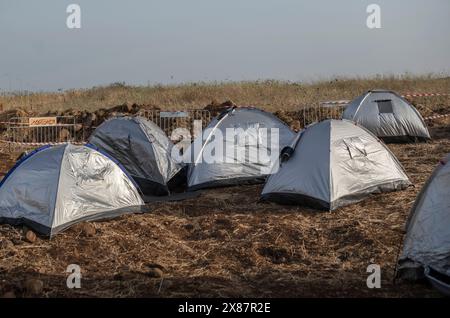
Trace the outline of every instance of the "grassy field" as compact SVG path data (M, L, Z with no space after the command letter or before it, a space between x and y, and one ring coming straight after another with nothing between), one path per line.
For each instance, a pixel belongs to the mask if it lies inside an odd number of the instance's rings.
M256 106L271 111L296 109L306 106L316 105L321 101L331 99L351 99L369 89L380 88L393 90L403 94L407 92L427 92L450 93L450 77L438 78L430 75L417 77L413 76L343 79L339 79L310 83L298 83L271 81L216 83L197 83L174 86L147 86L133 87L118 83L103 87L97 87L85 90L70 90L56 93L14 94L0 96L0 103L5 110L19 108L40 113L57 110L61 111L70 109L94 111L100 108L107 108L126 103L154 106L164 109L177 110L189 108L201 108L214 101L220 101L231 100L238 105ZM432 100L420 100L426 107L430 103L440 102L436 99Z

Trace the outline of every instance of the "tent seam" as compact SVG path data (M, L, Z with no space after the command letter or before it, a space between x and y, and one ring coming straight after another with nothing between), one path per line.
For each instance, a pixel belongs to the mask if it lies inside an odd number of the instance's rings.
M355 118L363 103L365 102L366 98L369 98L367 97L371 95L369 94L373 94L372 93L370 90L362 100L358 106L356 110L353 115L353 119Z
M139 128L147 138L149 140L154 156L157 157L157 153L158 153L155 148L155 144L157 143L165 152L168 157L171 157L171 153L169 153L165 147L163 147L157 138L152 134L151 137L149 135L143 125L143 123L138 120L134 121L138 124ZM163 180L163 182L167 184L167 182L171 179L166 180L166 176L161 173L162 170L165 170L160 166L160 162L161 161L157 160L158 169L161 176ZM166 137L170 140L168 136Z
M59 189L61 178L61 174L63 163L66 153L67 147L71 144L69 144L65 146L63 154L61 158L59 170L58 175L58 180L56 188L56 193L53 208L53 215L51 221L49 225L50 230L49 231L49 236L51 239L53 228L53 224L55 219L56 211L56 205L58 201L59 195Z
M331 146L332 140L332 126L333 120L330 120L329 141L328 145L329 149L329 160L328 164L329 176L329 192L330 190L329 196L329 200L330 204L329 209L332 210L332 194L334 190L334 186L332 178L332 172L331 174L332 168L331 170L332 151L333 147Z
M195 168L196 163L197 165L198 157L203 154L204 149L206 145L210 139L212 135L212 134L217 128L223 120L229 116L229 113L226 114L226 115L222 117L212 129L210 133L207 138L206 138L204 143L203 143L201 148L199 152L199 155L195 160L193 164ZM203 134L201 137L203 138Z

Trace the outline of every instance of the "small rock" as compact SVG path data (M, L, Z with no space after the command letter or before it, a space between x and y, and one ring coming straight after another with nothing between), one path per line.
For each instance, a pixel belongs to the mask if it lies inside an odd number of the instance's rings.
M153 263L145 265L149 268L147 274L149 277L160 278L164 276L164 267L161 265L154 263Z
M32 243L36 242L37 237L35 233L33 231L29 230L28 230L25 235L25 239L30 243Z
M164 266L161 265L156 263L150 263L145 265L149 268L158 268L162 270L165 270Z
M158 268L154 267L156 268L151 268L147 271L147 275L150 277L155 278L159 278L163 277L164 273L163 272L160 268Z
M187 230L197 232L197 231L201 231L202 229L199 223L195 221L194 222L184 225L184 228Z
M23 286L27 293L31 294L32 295L38 295L42 293L44 284L43 283L41 280L37 279L28 279L24 282Z
M194 225L189 223L189 224L184 225L184 228L187 230L193 230L194 229Z
M83 223L81 227L82 232L85 236L90 237L94 236L96 234L96 230L94 226L92 224L88 223Z
M218 239L222 240L227 238L228 236L228 232L226 230L220 229L218 230L214 232L213 231L213 236Z
M222 105L223 106L228 107L232 107L237 105L231 100L226 100L228 101L223 102Z

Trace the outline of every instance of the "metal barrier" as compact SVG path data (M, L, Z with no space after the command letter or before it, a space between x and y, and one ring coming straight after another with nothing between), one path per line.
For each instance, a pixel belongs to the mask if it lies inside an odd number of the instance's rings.
M7 144L10 152L17 152L38 147L42 145L53 144L62 144L70 142L82 142L84 137L82 132L83 128L82 125L77 125L75 117L71 116L58 116L56 117L12 117L6 122L2 123L3 132L1 134L0 142Z
M208 125L212 118L210 111L201 109L199 110L175 111L174 112L157 110L143 110L138 114L152 121L156 124L170 137L176 128L187 128L195 139L194 122L196 120L201 120L202 128L203 130ZM321 104L311 107L305 107L295 112L294 118L298 119L302 128L307 126L312 123L328 119L341 119L344 110L346 106L345 105L327 104Z
M0 141L3 149L7 149L11 152L18 152L38 147L47 144L80 143L84 142L86 138L86 131L88 127L78 123L76 117L72 116L60 116L56 117L17 117L9 118L6 122L0 123ZM193 138L195 138L199 128L205 129L212 119L210 110L196 109L193 110L179 111L141 110L138 115L142 116L152 121L160 127L168 136L177 139L172 134L176 128L184 128L188 130ZM312 123L326 119L340 119L345 106L337 105L327 105L321 104L316 106L303 108L292 112L290 116L299 121L301 128L305 127ZM178 140L173 140L176 144Z
M303 128L313 123L328 119L341 119L346 106L339 105L333 104L320 104L319 106L309 107L305 107L299 111L298 118L299 116L300 125L301 123Z
M210 111L201 109L192 109L194 110L178 111L172 111L150 110L140 110L139 115L148 119L152 121L162 129L170 138L174 130L178 128L184 128L189 130L191 134L195 139L196 135L196 132L194 128L194 121L201 121L201 129L205 128L211 121L211 115Z

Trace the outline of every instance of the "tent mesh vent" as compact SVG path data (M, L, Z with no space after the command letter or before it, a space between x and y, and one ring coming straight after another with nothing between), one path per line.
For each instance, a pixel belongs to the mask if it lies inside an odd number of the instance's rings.
M393 113L393 109L392 100L376 100L378 101L374 101L377 103L380 115L382 113Z

